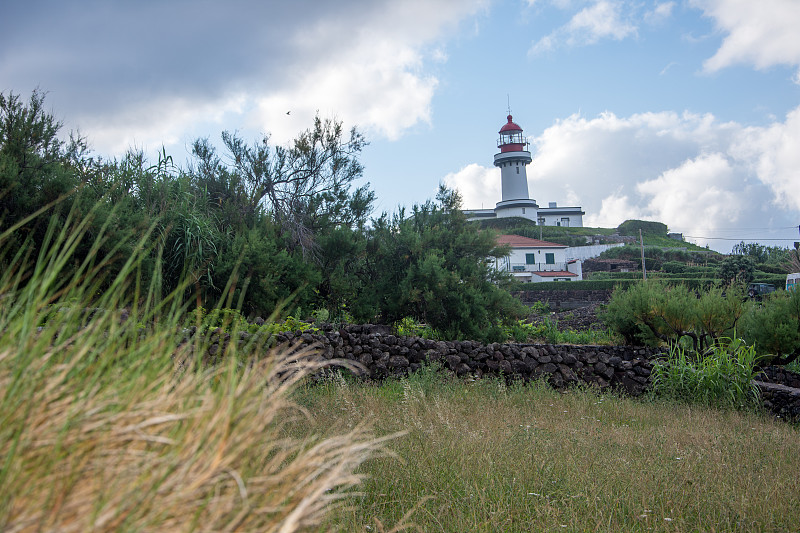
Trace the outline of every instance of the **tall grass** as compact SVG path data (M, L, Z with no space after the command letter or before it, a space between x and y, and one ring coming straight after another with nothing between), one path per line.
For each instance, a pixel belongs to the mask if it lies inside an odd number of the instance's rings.
M704 353L700 354L691 353L678 345L672 346L666 360L658 362L654 365L652 376L653 389L655 393L675 399L699 404L726 407L753 407L758 405L760 393L753 380L757 372L755 368L758 359L754 346L748 346L741 340L724 339Z
M0 531L294 531L315 527L364 480L355 470L364 460L381 453L386 439L376 439L363 422L345 431L320 437L310 431L287 433L286 424L309 426L310 414L293 403L289 394L306 375L320 367L311 353L290 354L253 344L244 349L231 342L219 367L204 367L201 356L206 347L201 336L179 347L180 327L187 315L177 292L161 296L158 275L149 286L141 285L142 253L129 258L121 271L111 279L102 277L111 258L96 256L103 236L96 237L87 260L77 261L74 251L85 235L85 224L71 216L63 228L50 224L45 245L37 255L28 246L15 250L8 247L14 227L0 235L0 455ZM148 239L144 235L138 244L141 251Z
M409 510L417 531L432 532L695 532L797 531L800 518L800 434L797 427L746 411L723 410L662 400L642 401L586 390L557 391L538 383L522 386L489 379L466 382L426 372L398 380L390 380L379 385L340 380L298 390L298 401L311 412L318 431L342 431L356 426L361 416L372 417L379 432L406 430L408 434L387 444L396 455L363 464L359 471L368 476L354 507L335 511L326 522L349 531L377 531L376 519L388 524L401 520Z

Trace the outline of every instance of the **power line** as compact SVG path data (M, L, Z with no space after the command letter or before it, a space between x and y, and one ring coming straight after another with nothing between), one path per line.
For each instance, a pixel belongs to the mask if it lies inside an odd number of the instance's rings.
M793 226L777 227L750 228L693 228L702 231L729 232L732 231L774 231L783 230L800 229L800 226L794 225Z
M800 237L796 238L765 238L751 237L743 238L709 237L696 236L684 235L684 238L688 238L710 240L717 240L740 241L783 241L792 242L797 241Z

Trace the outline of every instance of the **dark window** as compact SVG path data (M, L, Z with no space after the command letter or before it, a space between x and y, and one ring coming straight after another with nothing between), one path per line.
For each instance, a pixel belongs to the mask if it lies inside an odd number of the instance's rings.
M526 253L526 264L535 264L536 262L535 254L531 253Z
M545 254L546 258L546 264L555 264L554 257L554 253L547 253Z

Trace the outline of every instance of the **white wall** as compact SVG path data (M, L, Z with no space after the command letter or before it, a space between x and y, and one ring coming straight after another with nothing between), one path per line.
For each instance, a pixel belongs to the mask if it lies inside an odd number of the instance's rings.
M526 254L533 253L536 255L536 264L540 263L544 264L546 261L546 253L554 253L554 262L557 264L561 264L566 263L567 259L566 254L568 248L513 248L511 253L509 262L513 265L516 264L526 264Z
M609 249L621 246L624 246L624 243L615 243L611 244L605 244L585 246L575 247L571 247L566 250L566 259L568 260L578 259L582 261L597 257L603 252Z

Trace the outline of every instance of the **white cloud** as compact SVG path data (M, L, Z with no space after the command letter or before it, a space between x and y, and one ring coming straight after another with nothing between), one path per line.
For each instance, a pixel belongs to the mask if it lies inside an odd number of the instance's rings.
M636 33L637 29L635 25L624 19L622 11L624 7L622 3L610 0L599 0L591 5L582 9L574 15L567 24L543 37L532 46L529 53L534 54L550 50L562 43L567 46L576 46L591 45L603 39L621 40Z
M696 237L715 237L732 228L785 228L795 224L800 215L800 149L800 107L788 114L785 120L763 128L746 128L734 122L719 122L711 114L644 113L622 118L608 112L590 120L576 114L559 121L532 140L534 159L528 169L529 191L540 206L556 200L561 205L580 205L586 212L583 223L587 226L614 227L626 219L637 218L665 222L672 230ZM463 194L466 208L491 207L500 199L499 171L471 165L445 179L448 185L457 187ZM701 245L708 244L722 251L730 251L731 242L695 239ZM749 233L733 232L735 238L749 238Z
M139 149L151 153L168 146L186 148L188 153L189 146L194 139L208 134L208 130L198 128L198 116L203 117L204 126L219 128L230 116L241 116L244 110L246 99L243 95L231 95L216 101L197 101L178 97L170 98L131 108L124 108L110 116L102 116L88 115L79 120L82 132L91 132L90 140L93 148L102 154L122 154L131 148ZM180 151L173 156L180 157Z
M800 211L800 106L789 113L785 122L778 122L766 127L750 127L741 131L731 149L732 154L736 159L749 166L761 182L767 184L773 192L774 202L781 208Z
M655 8L645 13L644 20L650 24L659 24L670 18L672 16L672 12L675 6L675 2L671 1L668 2L658 3Z
M464 209L493 209L501 197L500 169L495 167L489 168L473 163L456 172L448 174L442 180L447 187L458 190L462 197Z
M350 52L351 57L344 61L322 65L300 76L290 87L269 93L258 99L258 108L251 118L251 123L263 131L271 131L276 142L284 142L293 138L300 129L312 123L313 116L318 111L324 115L333 115L346 120L349 125L357 124L373 138L377 135L396 140L407 129L420 122L427 123L430 119L430 105L437 83L435 77L420 73L421 59L416 51L399 43L386 42L368 44ZM291 111L292 121L285 120L286 111Z
M748 198L740 181L741 175L737 175L726 155L717 152L701 155L683 162L676 168L666 170L655 179L637 183L636 188L643 198L650 198L644 210L653 219L667 222L671 227L688 228L696 233L692 228L698 228L697 223L702 220L703 225L698 227L705 229L727 225L737 222L747 208Z
M719 50L704 63L705 69L712 72L738 63L751 64L760 70L776 65L800 66L800 33L797 28L800 23L800 3L796 0L761 0L757 2L750 0L693 0L693 4L703 10L706 15L713 18L718 29L727 33Z
M372 137L396 139L413 126L429 122L431 102L438 82L428 65L447 61L446 39L457 30L460 22L486 8L489 0L399 0L365 1L260 3L235 0L223 5L181 10L178 1L160 6L117 6L81 13L62 3L50 2L44 18L29 12L36 8L20 3L9 15L18 21L36 20L36 24L2 25L0 48L10 53L0 55L0 78L18 91L28 91L31 79L51 91L48 102L70 118L68 125L78 124L98 151L115 150L135 138L138 146L158 138L158 144L181 144L180 133L219 123L219 114L238 118L226 126L250 129L245 135L272 133L274 142L285 142L310 125L316 111L362 128ZM123 17L126 23L120 27L116 22ZM76 38L76 31L86 38Z
M636 33L636 28L621 19L620 8L619 4L606 0L602 0L591 6L583 9L574 16L567 26L571 38L578 44L592 44L603 38L610 38L619 40Z
M639 207L632 205L627 195L622 195L618 193L614 193L602 199L600 209L595 213L587 213L584 219L584 225L592 227L615 227L620 224L620 220L639 219L647 218L645 214Z

